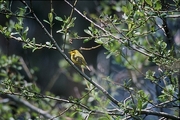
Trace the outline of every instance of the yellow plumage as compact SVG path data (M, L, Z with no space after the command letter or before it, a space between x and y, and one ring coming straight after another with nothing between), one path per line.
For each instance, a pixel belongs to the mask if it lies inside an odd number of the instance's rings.
M73 50L69 52L69 53L71 57L72 62L77 65L79 65L82 69L83 72L83 67L86 67L90 72L90 68L88 67L86 62L82 54L77 50Z

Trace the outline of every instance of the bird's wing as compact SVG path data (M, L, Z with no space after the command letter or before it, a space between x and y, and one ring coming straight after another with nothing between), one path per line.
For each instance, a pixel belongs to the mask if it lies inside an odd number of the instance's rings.
M84 65L84 61L82 57L78 56L75 56L75 61L76 59L77 64L82 65Z

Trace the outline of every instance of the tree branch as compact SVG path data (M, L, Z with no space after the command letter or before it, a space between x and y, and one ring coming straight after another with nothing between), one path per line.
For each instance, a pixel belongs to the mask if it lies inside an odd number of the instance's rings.
M21 104L27 107L31 110L43 116L44 116L44 117L49 119L53 117L53 116L48 113L45 111L33 105L27 101L24 100L15 96L16 95L3 94L5 97L10 99L15 102L19 104Z
M101 86L95 82L89 77L84 73L79 70L78 67L77 68L71 60L70 60L59 46L56 41L53 37L47 30L44 26L40 21L34 12L32 12L32 16L33 15L35 19L45 32L54 44L56 47L56 48L64 58L70 65L74 67L74 70L75 68L77 72L78 70L78 73L82 76L92 84L104 93L104 96L105 94L107 98L117 106L120 106L118 105L119 101L118 101L112 96ZM26 3L25 1L21 1L27 6L30 10L30 7Z
M154 115L159 116L167 118L174 120L180 120L180 117L174 115L168 114L164 112L159 112L148 110L143 110L139 111L141 114L152 115Z

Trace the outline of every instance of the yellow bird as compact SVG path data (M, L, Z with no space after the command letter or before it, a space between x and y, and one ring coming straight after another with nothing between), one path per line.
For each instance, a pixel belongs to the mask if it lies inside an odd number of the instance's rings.
M90 68L88 67L86 62L82 54L77 50L71 50L69 53L71 57L72 62L77 65L81 67L83 72L84 72L84 69L82 68L86 67L90 72Z

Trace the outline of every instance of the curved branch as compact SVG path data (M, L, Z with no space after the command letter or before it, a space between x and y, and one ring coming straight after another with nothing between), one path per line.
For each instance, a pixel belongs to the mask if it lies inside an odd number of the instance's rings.
M121 112L120 114L118 109L112 110L110 112L110 110L106 112L104 111L91 110L89 107L83 104L78 101L68 100L55 97L43 95L42 94L34 93L33 97L32 95L26 95L24 96L24 95L20 93L7 92L5 93L0 94L3 95L5 97L10 98L8 99L12 98L12 100L18 103L20 103L26 106L36 112L39 113L39 110L41 114L46 117L44 114L45 112L46 114L48 113L44 111L38 108L37 108L28 102L17 97L15 96L29 97L38 98L46 98L60 102L70 103L74 105L76 105L82 108L88 110L86 111L91 111L92 114L101 114L116 115L122 116L125 114ZM48 118L50 117L51 119L54 118L52 115L48 114L47 117ZM85 96L80 99L82 99L86 96L85 94Z
M180 117L174 115L168 114L164 112L159 112L148 110L142 110L138 112L141 112L141 114L152 115L160 116L163 117L168 118L174 120L180 120Z
M19 98L13 95L5 94L3 94L5 97L11 99L11 100L17 102L15 103L21 104L27 107L31 110L43 116L44 116L44 117L49 119L53 117L52 115L51 115L47 112L33 105L27 101Z
M100 90L101 90L106 97L117 106L119 106L119 101L117 100L112 96L101 86L94 81L84 73L79 70L78 67L77 68L74 64L67 56L59 46L55 39L53 37L47 30L44 26L40 21L34 12L32 12L32 16L33 15L35 19L45 32L54 44L56 47L56 48L64 58L70 65L74 67L74 70L75 68L77 72L78 70L78 73L82 76L92 84ZM30 10L30 7L26 3L25 1L21 1L27 6Z

